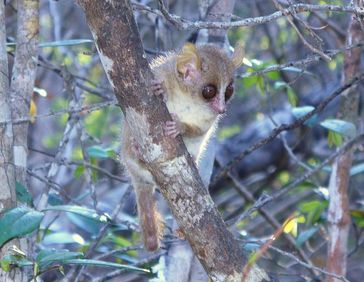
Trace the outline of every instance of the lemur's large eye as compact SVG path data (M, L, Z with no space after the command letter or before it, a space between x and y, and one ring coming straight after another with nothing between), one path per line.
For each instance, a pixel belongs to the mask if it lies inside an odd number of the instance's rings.
M233 83L230 83L227 87L225 93L225 101L226 101L230 99L234 92L234 88Z
M211 84L207 84L209 85L205 85L202 90L202 96L207 100L209 100L215 97L217 93L217 89L215 85Z

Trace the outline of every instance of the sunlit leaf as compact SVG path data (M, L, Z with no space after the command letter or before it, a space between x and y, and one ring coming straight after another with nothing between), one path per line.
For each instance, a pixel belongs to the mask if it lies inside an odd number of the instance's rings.
M317 192L318 192L327 199L329 198L329 192L328 188L324 187L319 187L317 188Z
M38 87L34 87L33 90L34 92L43 97L47 97L47 93L45 89L39 88Z
M305 220L304 216L295 216L287 219L283 224L283 231L288 234L290 233L295 237L297 237L297 233L298 223L304 223L305 221Z
M55 232L51 234L45 236L43 240L43 244L48 244L46 245L55 244L74 244L76 243L80 245L84 245L85 243L84 239L78 234L77 233L59 232Z
M132 266L128 265L121 264L91 259L68 259L70 260L66 260L62 261L63 264L82 265L96 266L107 267L111 267L121 269L125 269L131 271L137 271L139 272L150 273L150 270Z
M60 211L73 213L92 219L101 222L107 222L110 218L106 213L101 215L96 212L95 210L83 207L70 205L59 205L55 206L48 207L43 211L50 211L48 210L56 211Z
M252 67L253 65L251 61L245 57L243 59L243 64L247 66Z
M34 123L36 118L37 112L37 108L36 103L35 103L33 98L31 98L30 103L29 114L30 122L33 123Z

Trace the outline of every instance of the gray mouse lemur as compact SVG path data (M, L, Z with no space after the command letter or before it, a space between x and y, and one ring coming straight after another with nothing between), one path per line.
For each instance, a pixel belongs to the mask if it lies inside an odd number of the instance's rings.
M175 137L180 133L187 148L197 165L209 138L215 130L217 120L226 110L226 105L234 93L234 72L243 62L243 49L241 45L237 46L232 56L230 56L218 47L210 44L197 46L187 42L180 52L173 52L168 55L156 59L150 64L156 80L151 85L152 92L156 95L162 95L172 118L164 126L165 135ZM139 219L145 247L149 251L158 250L163 227L160 216L156 208L156 202L153 194L156 186L153 177L140 160L141 159L138 147L131 134L128 124L124 121L122 137L122 157L125 165L130 174L136 194Z

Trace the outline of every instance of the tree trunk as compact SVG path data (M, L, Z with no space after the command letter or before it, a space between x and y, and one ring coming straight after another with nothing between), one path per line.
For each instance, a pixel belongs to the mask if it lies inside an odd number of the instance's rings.
M346 275L347 259L347 248L350 225L350 216L348 194L350 175L350 171L352 163L352 150L349 150L338 157L334 162L329 184L329 191L330 199L328 212L329 236L327 266L327 271L344 276ZM359 92L355 86L347 90L347 92L342 96L338 118L339 118L358 125L359 103ZM353 77L360 72L360 60L362 48L356 48L345 51L344 56L343 84L347 83ZM363 38L363 35L360 24L353 15L348 30L346 44L351 45L361 42ZM330 276L325 280L328 282L337 282L341 280Z
M242 281L242 270L246 260L243 255L241 246L227 229L208 192L204 187L197 170L180 137L176 139L163 136L162 124L171 118L162 100L156 98L149 92L148 87L152 74L145 57L142 45L129 1L121 1L111 0L107 1L77 0L84 10L102 62L107 75L131 129L135 139L140 144L148 168L154 176L173 213L195 253L209 275L215 281ZM265 278L269 279L264 271L255 266L250 272L246 281L261 281Z
M0 120L9 120L12 118L24 118L28 116L29 110L30 98L33 92L33 88L35 77L36 64L39 26L38 21L38 14L39 4L38 0L18 0L18 14L17 43L13 73L11 80L11 88L9 91L9 79L6 46L5 15L4 1L1 1L0 8L0 89ZM0 211L16 206L15 180L26 186L27 132L28 125L26 123L13 126L5 123L0 130L0 200ZM17 282L27 281L27 274L19 269L15 269L7 273L0 270L0 281L15 281ZM20 240L15 239L3 246L0 253L0 258L2 258L10 246L15 245L27 254L28 246L25 238Z

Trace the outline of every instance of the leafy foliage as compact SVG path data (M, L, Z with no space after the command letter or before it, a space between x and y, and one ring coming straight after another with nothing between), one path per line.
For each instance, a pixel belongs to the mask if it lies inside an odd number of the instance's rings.
M13 238L23 236L31 233L39 228L40 223L43 218L44 214L27 207L18 207L5 211L0 218L0 247L9 240Z

